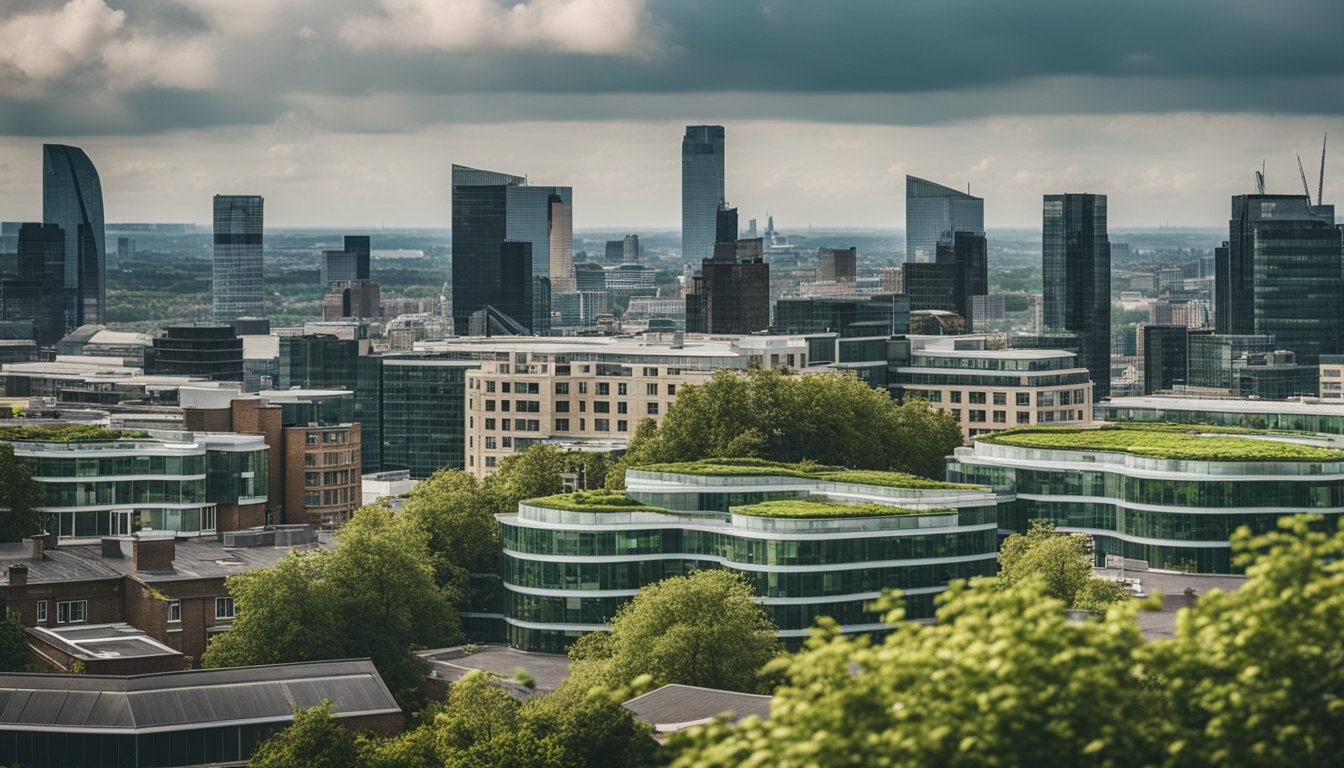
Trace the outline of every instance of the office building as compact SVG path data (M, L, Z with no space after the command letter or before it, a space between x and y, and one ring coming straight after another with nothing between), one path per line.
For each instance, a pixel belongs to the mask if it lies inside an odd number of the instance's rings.
M1087 194L1045 195L1043 209L1043 326L1048 332L1067 331L1077 335L1079 359L1089 371L1094 390L1093 401L1099 401L1109 396L1111 328L1110 311L1110 248L1107 230L1107 199L1105 195Z
M233 195L215 195L214 200L214 256L212 285L214 321L218 323L228 323L240 318L262 317L265 313L263 281L263 235L264 201L261 196Z
M440 469L470 470L466 464L468 375L480 365L472 361L419 358L386 358L372 358L380 361L381 411L381 471L408 470L411 478L419 480L426 479Z
M925 399L933 409L950 412L968 438L1017 426L1041 424L1090 424L1093 403L1088 372L1073 353L1049 349L986 350L983 337L945 339L912 337L908 362L897 368L897 382L906 395Z
M329 289L323 300L323 320L329 322L347 320L377 320L381 318L381 293L378 283L368 280L339 280L329 285Z
M886 337L909 334L910 312L908 297L900 294L853 294L845 296L827 296L807 297L785 296L776 301L772 328L775 332L790 334L808 334L834 332L843 338L856 337Z
M575 265L574 271L575 281L575 291L607 291L607 276L606 269L601 265L591 261Z
M1316 366L1300 365L1291 351L1282 349L1272 335L1230 335L1205 332L1188 333L1188 389L1208 395L1276 399L1317 394L1318 372Z
M725 201L725 135L723 126L686 126L682 144L682 261L697 263L713 256L716 242L717 212ZM736 230L731 237L737 239Z
M73 304L72 293L64 288L65 235L60 226L52 224L24 223L19 227L16 238L17 253L13 272L0 277L0 319L7 321L28 320L33 324L33 339L38 346L52 347L74 326L66 328L67 308Z
M737 467L717 467L707 462L626 471L627 505L585 506L582 496L563 495L523 501L515 514L499 515L500 536L504 551L504 617L510 644L525 651L561 652L584 632L606 631L617 610L647 585L707 567L724 567L745 577L786 643L798 645L821 615L835 619L843 633L882 633L891 629L871 607L874 597L887 589L901 589L908 618L931 618L935 599L951 582L996 572L999 504L1010 499L983 488L940 484L895 473L812 472L790 465L769 465L756 477ZM568 543L577 539L595 543L578 551Z
M1326 355L1321 357L1319 368L1319 395L1322 400L1331 401L1344 401L1344 355Z
M330 289L334 283L339 281L370 280L371 245L369 236L358 236L346 235L344 239L344 247L340 250L327 250L322 253L320 269L320 281L323 288Z
M1211 425L1330 436L1328 441L1336 446L1344 442L1344 412L1337 404L1319 401L1291 401L1281 402L1240 399L1163 396L1117 397L1099 405L1100 416L1107 422L1130 422L1164 424Z
M477 318L489 328L517 327L535 333L534 324L549 319L549 305L534 317L535 276L558 281L567 288L572 261L572 188L532 186L522 177L453 165L453 222L452 229L453 315L456 328L470 329L472 316L487 308L494 309ZM496 314L506 315L512 322L496 318Z
M127 237L117 237L117 264L120 269L129 266L136 252L136 242L133 238Z
M1143 372L1144 378L1143 395L1152 394L1161 391L1169 391L1178 386L1186 386L1189 382L1187 363L1189 356L1188 329L1183 326L1171 325L1144 325L1141 329L1143 340Z
M595 326L598 318L611 313L610 298L608 291L578 291L573 293L553 294L552 304L557 316L556 325L560 327L574 327L587 328ZM632 309L636 300L632 299ZM679 304L681 300L672 300Z
M1215 253L1215 328L1220 335L1272 335L1282 349L1294 352L1299 365L1315 365L1321 355L1344 353L1344 253L1341 249L1341 228L1335 224L1334 205L1313 206L1305 195L1234 195L1228 240Z
M640 262L640 247L638 235L633 234L629 234L624 236L622 243L622 262L626 264L636 264Z
M952 310L967 320L967 331L975 331L972 315L972 301L974 297L988 294L989 290L987 266L987 241L983 234L970 232L956 231L938 242L935 263L949 266L953 275Z
M984 235L984 199L924 179L906 175L906 263L930 263L935 262L937 243L955 231Z
M632 292L640 292L650 296L655 295L657 269L636 263L623 263L605 270L606 286L608 291L615 292L621 291Z
M179 325L168 327L163 334L153 339L152 350L145 362L146 372L152 374L180 375L216 381L243 381L243 341L229 325Z
M747 334L765 330L770 324L769 289L769 265L764 261L762 240L737 240L737 210L724 206L717 212L716 237L720 239L714 246L714 256L701 261L701 274L693 278L691 290L686 299L687 331L714 334Z
M58 225L65 234L64 285L64 328L71 329L81 325L102 323L106 304L105 265L106 245L102 190L97 170L83 150L72 146L45 144L43 150L43 223Z
M1000 295L971 295L970 300L970 315L967 319L968 325L974 330L985 330L987 324L1007 320L1004 296Z
M856 247L842 248L829 248L823 247L818 249L818 260L816 272L816 280L820 282L855 283L857 278L857 251Z
M1050 520L1062 532L1085 533L1093 539L1098 564L1111 554L1142 561L1150 568L1205 573L1231 573L1240 570L1232 561L1230 537L1242 525L1257 534L1275 530L1281 515L1308 512L1326 515L1334 528L1344 492L1344 451L1304 444L1278 434L1218 435L1202 424L1182 433L1163 426L1146 429L1140 424L1117 424L1095 429L1029 431L983 436L969 447L958 448L948 464L948 480L988 484L998 491L1017 495L1015 509L1000 522L1005 529L1025 531L1031 519Z
M882 289L906 295L909 299L912 311L931 311L956 312L955 298L957 275L955 265L948 263L907 262L894 268L891 282Z
M605 261L610 264L623 263L624 257L624 240L608 240L605 244Z

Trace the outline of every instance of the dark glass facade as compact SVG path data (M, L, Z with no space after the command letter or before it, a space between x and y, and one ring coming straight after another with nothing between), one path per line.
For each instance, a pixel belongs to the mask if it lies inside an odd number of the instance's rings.
M413 479L424 479L443 468L461 470L465 468L466 374L475 364L444 360L381 358L381 470L408 469Z
M712 257L716 241L716 213L725 199L725 132L722 126L686 126L682 144L682 259L692 264ZM731 239L736 240L737 234L734 230Z
M900 284L901 292L908 297L911 311L920 311L931 310L955 312L956 308L954 298L957 273L955 265L948 263L922 263L908 262L899 266Z
M1144 394L1170 390L1175 386L1188 384L1187 366L1189 330L1183 326L1167 325L1147 325L1143 327L1144 347Z
M73 292L65 288L65 232L56 224L25 223L19 227L16 244L17 254L12 270L0 277L0 320L31 320L33 324L33 340L40 346L53 346L74 327L67 325L68 309L75 304Z
M901 335L909 333L909 299L901 294L872 294L840 297L783 297L776 302L773 329L782 333L812 333L835 332L843 338Z
M1105 195L1087 194L1045 195L1043 207L1043 326L1048 331L1070 331L1078 336L1078 356L1089 371L1094 387L1094 403L1109 396L1111 327L1110 306L1110 245L1107 232L1107 199Z
M952 310L967 320L967 331L975 331L972 326L971 300L973 296L989 295L987 264L987 239L982 233L957 231L937 245L936 263L952 265L953 272Z
M936 257L936 248L939 241L958 231L984 234L984 199L918 177L906 176L906 263L932 263Z
M94 165L84 151L76 147L48 144L43 146L43 223L58 225L65 233L64 285L63 289L65 325L71 329L86 324L103 323L105 303L105 255L106 251L103 203L100 178Z
M156 374L183 375L222 381L243 381L243 342L230 325L210 326L169 326L164 335L153 339L151 360L146 360L146 368Z
M214 225L213 229L214 255L212 285L214 320L220 323L227 323L242 317L263 317L265 313L263 281L263 235L264 201L261 196L239 195L215 195L214 200Z

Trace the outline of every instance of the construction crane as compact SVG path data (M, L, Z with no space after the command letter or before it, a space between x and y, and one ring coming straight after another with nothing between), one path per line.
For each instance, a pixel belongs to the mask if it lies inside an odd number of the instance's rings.
M1309 187L1301 161L1299 153L1297 156L1297 161L1305 195L1307 200L1309 206L1311 198Z
M1323 180L1325 167L1326 149L1326 141L1329 134L1323 134L1322 152L1321 159L1320 174L1318 182L1318 189L1317 206L1323 205Z

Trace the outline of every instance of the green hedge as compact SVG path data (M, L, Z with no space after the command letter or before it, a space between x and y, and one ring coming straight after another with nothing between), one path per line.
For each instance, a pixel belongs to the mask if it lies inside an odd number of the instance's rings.
M715 458L695 461L644 465L632 468L637 470L689 475L734 477L773 476L808 478L905 489L930 490L982 489L986 486L942 482L900 472L872 470L848 470L843 468L804 464L788 464L755 459L721 459Z
M954 514L956 510L948 509L918 510L874 504L852 504L784 500L764 502L732 508L731 513L755 517L810 519L893 516L900 515L931 515Z
M642 504L620 492L595 490L566 493L526 500L524 503L534 506L568 511L597 512L648 511L663 512L661 508Z
M1344 460L1344 451L1273 440L1200 435L1202 429L1186 427L1184 432L1165 424L1151 429L1132 423L1123 425L1109 425L1094 429L1064 428L1020 428L981 436L976 439L996 444L1050 450L1072 450L1113 452L1176 460L1213 461L1283 461L1304 462Z

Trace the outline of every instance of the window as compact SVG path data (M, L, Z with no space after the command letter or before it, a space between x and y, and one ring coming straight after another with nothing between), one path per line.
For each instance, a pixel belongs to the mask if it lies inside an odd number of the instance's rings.
M1055 405L1055 398L1053 392L1037 392L1037 407L1050 407Z
M667 384L666 386L667 396L675 396L677 389L677 384Z
M952 391L950 394L950 403L962 403L962 393L959 391Z
M579 394L588 394L588 382L579 382Z
M167 601L167 623L179 623L182 621L181 606L180 600L176 599L171 599Z
M502 419L502 431L512 431L512 419Z
M555 420L555 427L556 431L565 432L569 431L570 427L569 420L568 418L560 418Z
M235 612L234 599L231 597L218 597L215 601L215 616L216 620L230 620L234 618Z
M610 403L607 401L595 401L594 404L593 412L604 414L610 413Z
M969 421L975 423L982 423L986 421L986 412L983 410L969 410Z
M57 602L57 624L70 623L79 623L87 621L87 601L83 600L82 601Z
M658 374L658 369L655 367L643 367L643 375L646 377L656 377Z
M618 396L628 396L628 385L625 383L618 383Z
M610 396L610 387L609 383L602 382L597 384L596 393L599 396Z
M647 404L647 413L650 415L659 415L659 403L655 402L651 402Z
M608 419L594 419L594 431L605 432L610 431L610 424Z
M308 445L318 445L318 437L317 433L313 432L309 432L305 434L305 443Z
M993 395L993 405L1006 405L1007 401L1006 397L1006 393L1002 392L994 392Z
M968 392L969 399L969 403L974 404L986 404L986 393L976 391Z
M507 449L511 449L513 446L513 438L509 436L502 437L502 444L503 448Z
M555 385L555 395L569 395L569 382L557 382Z
M1016 395L1016 406L1030 406L1030 392L1018 392ZM1023 421L1018 423L1024 423Z
M493 468L497 466L497 459L494 455L490 455L485 457L485 466L488 468Z
M46 622L48 617L48 610L47 612L48 605L46 600L41 600L36 602L36 620L38 624L42 624Z
M1006 411L1000 410L995 410L993 413L993 422L997 424L1007 424L1007 416Z
M496 382L492 380L486 381L486 391L489 393L494 393L496 390Z
M494 412L496 409L494 400L485 400L485 410L488 412Z
M657 396L658 392L658 387L657 383L648 383L646 386L646 394L649 396Z
M584 400L580 400L578 404L579 404L579 412L587 412L588 401Z
M485 444L484 446L486 450L495 450L497 446L496 442L496 438L492 436L486 436L485 439Z
M507 394L511 392L511 382L501 382L501 393Z
M500 410L504 412L509 412L511 407L511 401L507 400L500 400Z
M621 401L617 403L617 414L628 414L628 403L625 401Z
M960 422L962 418L962 409L950 409L950 412L954 420Z
M570 412L570 403L566 400L561 401L556 401L554 405L556 413L566 413Z
M1030 424L1030 412L1016 412L1016 424Z
M496 427L496 422L494 418L485 419L485 430L494 430Z
M617 420L617 432L628 432L628 422L625 420Z

